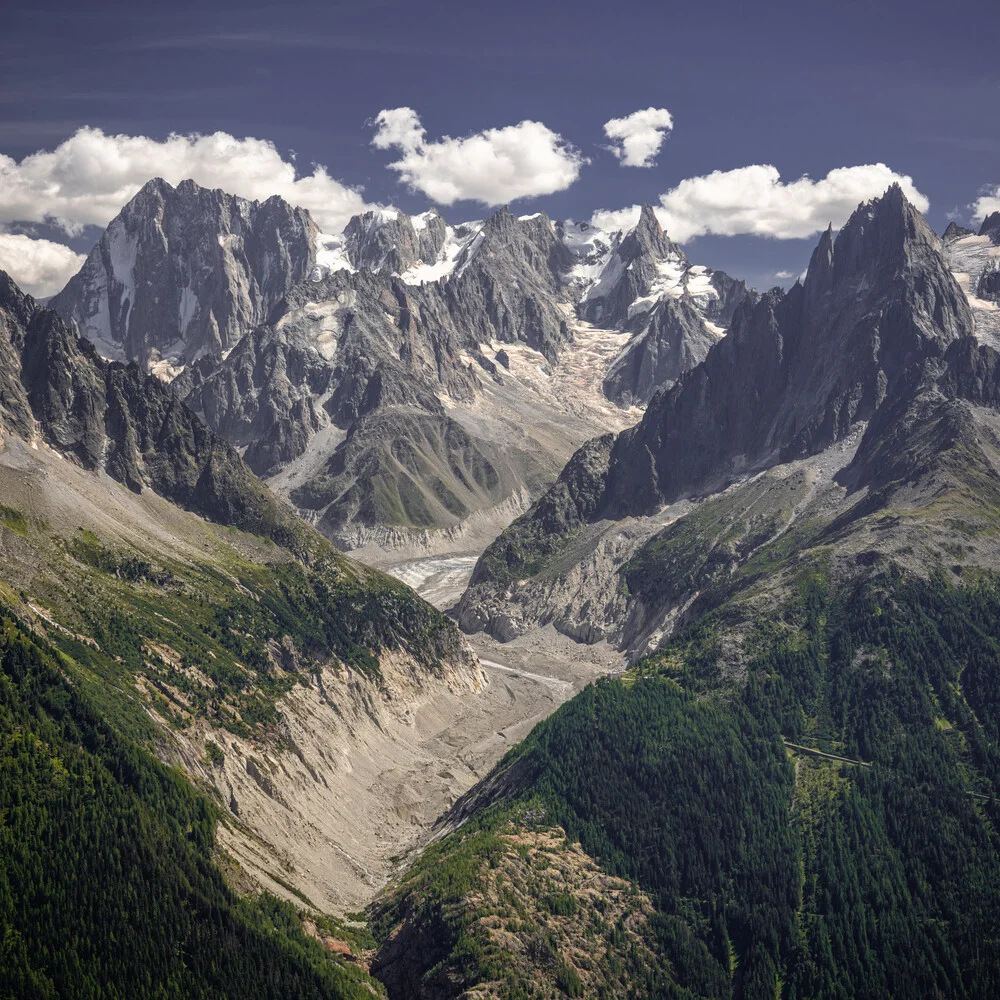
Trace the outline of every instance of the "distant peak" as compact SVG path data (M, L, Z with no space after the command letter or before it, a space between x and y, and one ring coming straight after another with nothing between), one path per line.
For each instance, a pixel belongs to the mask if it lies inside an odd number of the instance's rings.
M880 261L887 266L893 261L900 262L899 254L904 254L907 248L915 244L937 244L937 238L920 213L907 198L898 183L893 183L883 195L859 206L842 229L836 239L837 272L845 266L852 270L871 267Z
M638 229L647 229L661 235L663 231L654 208L650 203L644 203L641 207L640 217L636 227Z
M175 190L173 186L162 177L157 176L151 179L144 184L136 196L171 193Z
M953 220L948 225L943 234L942 238L946 241L959 239L967 236L974 235L974 231L966 227L960 225Z
M909 200L898 182L893 182L880 199L876 199L874 203L877 210L883 214L899 215L910 218L923 218L921 214Z
M1000 210L989 215L985 218L979 231L979 235L989 235L996 242L1000 241Z
M509 205L503 205L497 209L490 215L486 221L486 226L498 229L504 228L516 221Z
M683 256L683 252L669 238L661 226L654 207L649 204L643 204L638 223L623 239L620 250L623 260L630 262L640 256L649 255L659 259L677 256Z

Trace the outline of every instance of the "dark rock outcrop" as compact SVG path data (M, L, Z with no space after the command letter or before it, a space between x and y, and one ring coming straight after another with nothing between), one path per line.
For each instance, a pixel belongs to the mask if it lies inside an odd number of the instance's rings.
M229 444L206 427L167 386L154 377L143 374L137 366L104 361L89 342L78 339L56 313L23 294L5 273L0 272L0 351L5 361L3 416L5 429L25 439L38 439L89 469L101 469L136 492L149 488L168 499L217 521L293 543L298 529L293 515L260 483Z
M941 355L951 342L972 332L973 320L965 298L939 254L937 238L895 184L883 197L860 207L835 239L828 230L813 253L805 283L785 293L775 290L739 311L728 336L713 348L702 365L654 400L639 426L621 434L613 450L605 510L615 515L646 513L689 490L702 490L768 461L783 461L812 454L845 437L857 422L870 420L897 379L919 360Z
M979 231L979 235L984 236L989 236L992 242L996 245L1000 245L1000 210L987 216L984 220Z
M942 239L946 242L963 238L971 235L975 235L975 231L959 224L951 220L942 235Z

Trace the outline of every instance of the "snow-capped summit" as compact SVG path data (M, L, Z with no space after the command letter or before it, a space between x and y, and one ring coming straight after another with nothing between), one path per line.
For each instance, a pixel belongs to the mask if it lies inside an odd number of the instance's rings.
M644 205L637 226L624 233L606 233L586 225L564 228L563 239L577 261L569 270L568 282L578 296L576 308L580 318L594 325L628 331L634 336L608 371L604 389L609 397L623 404L646 403L655 390L668 384L699 362L727 328L738 305L752 294L746 284L718 271L691 264L683 250L663 230L651 206Z

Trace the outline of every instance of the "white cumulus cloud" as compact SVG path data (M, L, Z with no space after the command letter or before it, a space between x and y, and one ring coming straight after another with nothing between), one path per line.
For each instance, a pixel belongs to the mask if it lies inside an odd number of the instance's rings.
M75 252L63 244L19 234L8 234L0 232L0 268L8 273L23 290L36 297L50 296L58 292L81 267L85 259L84 255Z
M388 165L411 189L420 191L439 204L449 205L461 200L472 200L491 206L523 198L550 194L567 188L576 180L586 159L559 135L540 122L526 120L514 125L486 130L459 138L445 137L429 141L417 113L410 107L381 110L374 120L376 131L371 143L378 149L398 149L401 157Z
M82 128L51 151L38 151L18 161L0 153L0 222L54 222L73 235L89 224L104 227L150 178L159 176L174 184L190 177L204 187L220 188L232 194L259 200L278 194L295 205L308 209L324 231L340 231L352 216L367 208L360 192L334 180L323 166L314 165L310 174L298 177L294 163L283 157L271 141L254 138L239 139L227 133L172 135L163 140L131 135L109 135L97 128Z
M612 118L603 125L605 135L616 144L608 147L624 166L637 167L651 167L655 165L655 158L673 124L672 116L667 109L650 107L620 118Z
M973 206L973 216L976 220L981 222L984 218L996 212L1000 212L1000 185L998 185L991 191L988 190L977 199Z
M783 239L808 237L826 228L831 223L837 228L846 221L859 203L881 195L893 183L899 183L907 197L919 211L926 212L930 202L915 186L911 177L896 173L883 163L835 168L819 180L804 176L787 183L782 181L778 169L770 165L753 165L686 179L661 196L656 211L657 217L671 237L681 242L710 233L729 236L747 234ZM639 205L620 210L595 212L592 222L604 228L628 228L639 219Z

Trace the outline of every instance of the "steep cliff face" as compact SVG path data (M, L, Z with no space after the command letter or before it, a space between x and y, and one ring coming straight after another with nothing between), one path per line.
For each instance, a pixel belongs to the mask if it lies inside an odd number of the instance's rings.
M49 304L109 359L138 362L144 369L156 368L166 374L204 354L230 350L244 334L266 320L291 287L308 275L315 260L316 227L307 213L275 196L259 204L185 181L174 187L159 178L149 182L114 219L80 271Z
M897 459L919 475L919 453L946 452L943 436L970 427L966 403L991 406L992 352L969 358L974 322L966 299L942 257L937 239L896 188L881 199L860 207L836 239L828 231L815 249L805 282L786 294L777 289L741 306L726 337L711 349L705 361L653 399L642 420L597 451L580 451L566 471L593 456L584 486L559 482L485 551L459 608L462 627L511 636L540 621L552 621L566 633L641 645L719 573L723 576L813 508L821 521L842 502L845 488L879 487L902 476ZM773 489L758 496L749 485L738 487L733 509L718 499L718 517L699 527L697 518L671 506L681 500L714 494L735 482L753 483L757 472L795 467L794 481L811 484L802 490L778 489L793 473L774 472ZM615 571L679 513L682 520L653 549L661 555L639 559L648 570L643 583L628 583L628 600L605 601L600 588L617 590ZM689 567L677 592L654 585L660 559L670 555ZM907 451L907 427L919 423L934 440ZM855 461L864 474L834 476L849 463L866 423L869 427ZM962 393L966 402L930 418L929 413Z
M4 408L4 424L21 438L41 441L90 470L101 469L135 492L147 487L172 501L195 510L215 520L293 541L298 530L293 515L273 498L226 441L211 431L158 379L143 374L135 364L127 366L101 359L88 341L79 340L53 310L42 307L20 291L7 275L0 272L0 351L11 361L8 378L11 389Z
M474 343L496 341L525 343L553 362L571 339L565 317L558 307L561 289L560 273L569 265L569 255L550 220L544 213L524 218L514 217L506 207L490 217L458 259L455 272L442 288L447 309L455 325L466 332Z
M937 238L895 185L882 198L859 208L836 238L828 231L814 251L804 284L785 294L775 291L739 311L729 334L690 375L655 401L637 427L623 434L615 443L605 509L612 514L647 513L685 491L704 489L766 461L786 460L812 454L845 437L856 422L869 420L901 374L917 360L942 354L950 342L973 331L973 318L965 298L939 253Z
M610 367L603 383L604 392L607 396L623 405L647 403L658 389L667 388L685 372L697 366L724 332L721 327L714 328L707 323L704 315L688 298L665 298L645 316L643 327L618 356Z

